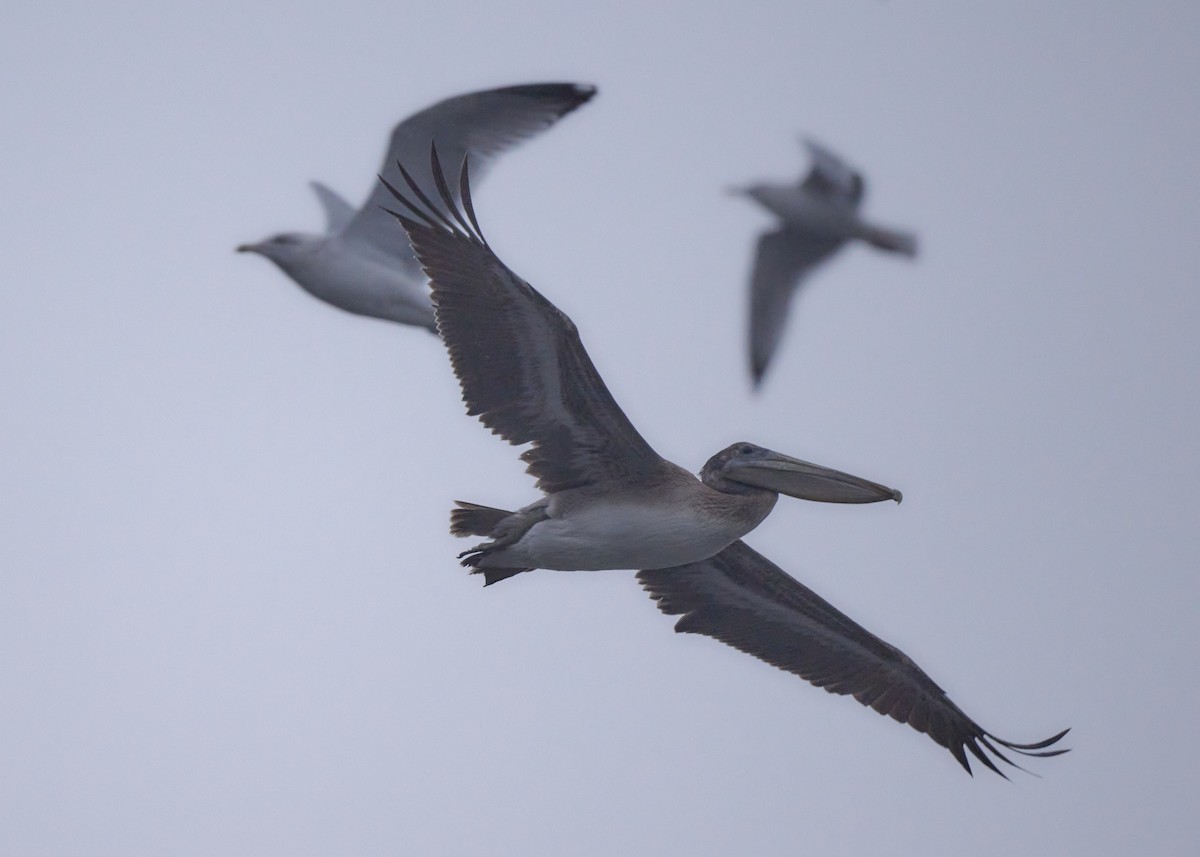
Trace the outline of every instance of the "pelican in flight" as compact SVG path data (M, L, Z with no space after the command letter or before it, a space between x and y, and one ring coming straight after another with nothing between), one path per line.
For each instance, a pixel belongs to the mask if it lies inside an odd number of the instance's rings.
M588 356L570 319L502 263L484 240L471 202L467 162L462 163L457 202L445 179L435 149L431 159L440 204L435 204L402 166L407 192L388 187L409 213L392 213L400 220L430 281L437 322L470 413L511 444L532 444L521 456L546 496L515 513L461 501L451 515L451 532L488 539L460 556L488 585L532 568L569 570L640 569L639 579L665 613L682 615L675 630L709 635L836 693L846 694L930 736L971 772L967 751L1003 777L989 753L1010 765L1004 750L1035 756L1057 755L1062 750L1048 750L1065 732L1036 744L1018 744L995 737L966 716L925 673L897 649L876 638L739 540L771 511L778 493L825 502L861 503L902 498L897 490L745 443L737 443L711 457L697 479L656 454L620 410Z
M426 281L415 258L394 221L381 208L391 197L380 184L358 210L322 183L310 183L326 213L327 229L324 235L284 232L259 242L241 245L236 250L264 255L312 296L349 312L420 327L436 332ZM504 151L543 130L593 97L595 87L569 83L538 83L474 92L445 99L401 121L393 130L382 168L382 176L398 182L397 162L420 163L425 160L432 141L436 139L442 152L459 159L470 155L473 166L485 168ZM433 188L431 177L423 176L428 188Z
M812 160L810 171L796 184L759 183L729 190L732 194L750 196L782 220L778 227L759 236L750 286L749 353L753 383L758 387L779 344L791 299L807 275L816 267L833 256L847 241L859 239L877 248L911 258L916 255L917 241L913 234L872 224L860 219L857 214L866 188L862 175L821 144L809 139L804 141Z

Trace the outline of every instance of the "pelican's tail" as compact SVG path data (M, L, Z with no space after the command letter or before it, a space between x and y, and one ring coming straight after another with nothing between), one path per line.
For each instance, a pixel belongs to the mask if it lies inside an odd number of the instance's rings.
M886 251L900 254L909 258L915 257L917 252L917 238L913 233L863 223L858 237L877 248Z
M499 523L513 514L512 512L456 500L456 508L451 511L451 523L450 530L451 534L460 537L471 536L490 537Z

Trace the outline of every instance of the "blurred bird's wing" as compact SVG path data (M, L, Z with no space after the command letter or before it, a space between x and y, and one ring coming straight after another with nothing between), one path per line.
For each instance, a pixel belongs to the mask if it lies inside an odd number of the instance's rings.
M812 164L808 173L802 178L800 185L804 190L836 203L852 211L857 210L865 194L865 181L861 173L851 167L841 158L822 144L810 138L805 138L803 142L812 159Z
M752 376L756 386L760 384L769 363L781 339L792 297L808 272L834 254L846 240L785 227L759 236L750 285L749 349Z
M310 181L310 186L317 196L326 217L326 229L327 233L339 232L352 220L356 213L355 208L347 201L337 193L319 181Z
M395 187L404 185L396 164L405 163L424 192L434 194L435 181L427 169L430 147L435 142L444 162L456 169L469 154L474 181L478 181L499 154L554 124L560 118L588 101L597 91L591 86L568 83L540 83L480 91L448 98L404 119L394 128L379 176ZM395 203L384 186L376 182L375 189L341 234L346 240L365 244L391 258L417 276L420 269L397 222L382 209Z

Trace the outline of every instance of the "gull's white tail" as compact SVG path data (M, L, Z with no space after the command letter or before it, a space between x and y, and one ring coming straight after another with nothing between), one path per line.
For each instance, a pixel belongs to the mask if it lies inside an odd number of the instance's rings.
M911 233L868 224L862 224L858 237L875 247L882 250L896 253L912 258L916 256L917 250L917 237Z

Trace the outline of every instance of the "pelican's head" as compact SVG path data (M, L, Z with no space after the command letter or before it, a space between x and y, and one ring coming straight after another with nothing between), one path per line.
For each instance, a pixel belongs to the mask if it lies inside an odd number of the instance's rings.
M902 492L849 474L797 459L745 442L740 442L728 447L709 459L700 474L702 481L711 488L726 493L748 493L756 489L785 494L796 498L829 503L868 503L886 500L902 501Z

